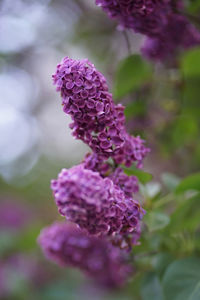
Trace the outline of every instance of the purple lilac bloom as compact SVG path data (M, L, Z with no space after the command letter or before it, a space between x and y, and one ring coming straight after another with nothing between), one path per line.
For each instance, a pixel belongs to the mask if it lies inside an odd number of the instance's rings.
M106 239L86 235L85 232L71 224L63 223L55 223L50 226L43 229L39 236L38 241L46 257L62 266L76 267L92 278L98 283L110 288L116 288L124 284L124 283L131 273L132 269L130 265L128 265L126 255L123 251L113 246Z
M130 1L122 0L96 0L96 4L101 7L108 15L108 16L117 20L123 28L127 28L132 29L137 32L150 36L154 36L161 31L163 26L167 23L167 13L171 8L169 4L169 0L128 0Z
M183 1L161 0L96 0L96 4L102 7L102 8L111 18L115 18L119 23L121 27L132 29L136 32L146 35L148 37L142 49L142 53L148 58L152 60L168 60L176 55L181 49L192 47L200 44L200 33L190 22L185 16L181 15L181 11L184 9Z
M128 197L132 197L133 195L133 193L137 193L139 190L138 180L136 176L129 176L125 174L122 168L119 167L115 169L115 171L108 177L113 181L115 185L119 186L124 192L124 194Z
M84 158L83 162L82 162L85 168L86 169L98 172L102 177L106 177L111 173L113 172L113 166L107 161L105 161L99 157L96 153L87 153L85 157Z
M90 146L93 151L108 158L115 148L118 148L123 142L123 137L121 134L121 129L124 125L125 120L123 112L124 108L120 105L116 106L113 101L112 96L108 91L106 80L102 74L95 69L94 65L87 60L75 60L65 57L61 63L57 66L57 70L53 77L54 84L57 86L57 91L61 92L63 108L64 112L71 115L73 122L70 127L73 129L73 134L76 138L80 139Z
M114 159L117 164L124 164L125 166L130 167L131 166L133 162L137 162L137 167L141 169L143 165L142 162L145 156L150 152L150 148L145 147L145 141L140 138L139 136L135 137L128 134L129 133L124 133L125 142L124 142L123 146L119 149L117 149L114 155Z
M109 178L102 178L98 172L85 169L83 165L77 165L68 170L64 168L59 175L57 180L52 180L51 185L57 206L61 215L65 216L67 220L76 223L80 228L85 229L88 233L100 236L109 236L115 240L115 236L119 236L121 241L120 245L125 248L130 246L128 237L137 229L144 213L144 212L139 203L131 198L126 196L124 192Z
M67 57L57 66L56 72L53 76L54 83L61 94L64 112L71 115L73 122L71 125L71 129L73 129L73 134L76 138L80 139L90 146L94 153L98 155L99 159L107 159L110 157L116 158L119 162L119 152L120 154L120 159L124 164L128 166L130 162L137 161L139 165L149 149L144 150L143 140L140 144L142 145L140 154L139 156L138 138L130 137L127 133L125 127L124 107L121 104L115 105L113 101L112 96L108 91L108 87L105 78L100 72L95 69L94 65L87 60L74 60ZM123 152L125 157L121 158Z
M200 44L200 32L186 19L188 18L175 14L171 14L168 19L168 22L161 34L154 38L147 38L144 45L143 44L142 51L143 55L150 59L155 60L169 60L170 58L175 56L178 52L184 48L189 48Z
M129 176L125 174L122 168L118 167L117 168L113 165L107 161L108 162L101 161L99 160L97 155L88 153L85 158L83 162L85 168L90 170L99 172L102 177L108 177L112 180L114 184L121 188L127 197L132 197L133 193L137 193L139 190L138 180L136 176Z

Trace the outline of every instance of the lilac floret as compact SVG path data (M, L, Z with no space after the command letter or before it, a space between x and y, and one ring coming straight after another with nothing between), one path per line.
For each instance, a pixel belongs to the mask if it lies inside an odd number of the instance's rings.
M108 177L111 178L113 180L114 184L120 187L124 192L127 197L132 197L135 192L136 194L139 190L139 185L138 180L136 176L129 176L125 174L122 168L119 167L115 169L115 171Z
M85 168L94 171L98 171L101 176L104 177L108 177L112 180L114 184L120 187L127 197L131 197L136 193L139 191L139 185L138 180L136 176L130 176L126 175L121 167L116 168L107 161L107 162L100 160L99 159L97 155L93 154L87 154L83 162Z
M57 222L48 227L43 229L39 236L38 241L46 257L62 266L68 266L77 268L81 270L90 277L94 279L98 283L110 288L117 288L124 284L132 272L132 268L127 262L126 253L113 246L105 239L86 235L85 232L71 224Z
M52 180L51 185L57 206L61 215L65 216L67 220L73 222L90 234L101 236L109 236L111 237L120 236L121 242L119 246L130 247L128 236L137 229L144 212L139 203L130 197L127 197L120 187L114 184L110 178L102 178L98 172L85 169L83 165L78 165L68 169L63 169L59 175L57 180Z
M135 137L128 134L129 133L124 133L124 138L125 140L123 146L119 149L116 150L114 155L114 159L117 164L123 164L128 167L130 167L134 161L135 163L136 161L136 166L141 169L143 165L143 160L150 151L150 149L145 146L145 141L140 138L139 136Z
M102 177L106 177L113 172L113 166L107 161L105 161L95 153L87 153L82 163L84 163L83 164L85 168L86 169L98 172Z

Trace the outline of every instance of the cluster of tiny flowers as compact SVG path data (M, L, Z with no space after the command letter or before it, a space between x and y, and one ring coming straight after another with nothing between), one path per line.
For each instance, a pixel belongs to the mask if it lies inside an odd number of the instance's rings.
M130 167L131 166L133 162L137 162L137 166L138 168L142 168L143 164L143 160L150 151L150 149L144 146L145 141L140 138L139 136L135 137L130 135L125 132L124 133L124 144L120 148L115 151L114 155L114 159L117 164L123 164L128 167Z
M90 277L100 284L109 288L113 288L121 286L132 272L132 269L127 262L127 254L112 245L105 239L87 235L80 229L70 224L57 222L48 227L43 229L39 236L38 241L46 257L62 266L74 267L80 269Z
M96 4L102 8L110 17L116 19L120 23L121 27L126 28L134 29L134 31L150 36L154 36L158 34L163 26L167 23L167 13L169 9L169 0L128 0L130 1L122 0L96 0Z
M157 37L151 38L147 38L141 50L142 50L143 55L152 60L158 60L162 61L165 60L170 60L170 58L175 56L182 48L188 48L193 47L200 44L200 32L188 21L186 17L175 14L171 14L168 19L168 22L161 33Z
M132 244L131 239L131 233L135 233L140 228L140 221L144 213L144 212L139 203L131 198L131 189L133 189L132 179L130 178L129 184L125 185L123 176L121 174L121 182L118 178L118 185L121 185L121 188L115 184L109 177L102 178L99 173L84 168L84 165L81 164L70 169L63 169L59 175L57 180L52 180L51 186L60 214L66 217L67 220L76 223L80 228L84 229L87 233L99 236L110 236L110 239L115 242L115 237L118 236L118 246L129 248Z
M157 5L160 1L158 0L108 0L96 0L96 4L104 9L112 19L116 17L121 18L122 16L126 16L129 14L131 17L131 14L137 15L141 15L145 16L151 14L154 10L156 7L156 3Z
M125 195L126 196L131 198L133 194L138 192L139 190L138 180L136 176L130 176L126 175L122 169L122 168L119 167L114 170L114 172L108 177L113 181L115 185L119 186L123 191Z
M105 177L109 177L113 182L116 185L124 192L126 197L132 197L133 194L138 192L139 191L139 187L138 180L136 176L130 176L126 175L121 167L113 168L113 167L110 163L102 161L101 162L95 154L87 154L83 162L85 168L90 170L97 171L98 171L100 175L104 178Z
M141 232L141 220L145 212L137 201L133 199L133 194L138 192L138 179L134 176L127 176L118 165L123 164L128 167L134 162L138 167L142 167L143 160L149 151L141 138L128 135L125 126L124 108L121 104L115 105L104 77L88 60L73 60L66 57L57 67L56 72L53 76L53 81L61 95L64 112L70 115L73 121L70 127L73 131L74 136L90 146L92 153L86 155L82 163L69 169L62 169L56 180L52 180L51 187L60 214L65 217L68 222L74 223L74 225L60 224L55 224L43 230L38 240L47 257L62 265L77 267L104 285L112 287L120 286L127 278L130 273L130 267L125 261L123 257L124 250L130 251L133 245L137 245Z
M180 49L194 46L200 43L200 33L189 21L185 16L180 15L179 11L183 10L183 5L182 1L162 0L117 0L96 0L96 4L102 8L111 18L117 19L121 27L132 29L136 32L146 35L148 37L142 49L142 53L148 58L156 60L166 60L176 54Z
M133 162L137 162L141 164L143 159L149 150L144 145L144 141L137 139L139 138L130 137L125 128L124 108L121 104L115 105L113 101L112 96L108 91L108 87L105 78L100 72L95 69L94 65L87 60L75 60L65 57L57 67L56 73L53 76L53 81L56 86L57 91L61 93L63 108L64 112L70 115L73 121L73 122L70 126L73 131L74 136L89 145L93 152L97 153L99 158L107 159L111 157L115 160L128 166Z

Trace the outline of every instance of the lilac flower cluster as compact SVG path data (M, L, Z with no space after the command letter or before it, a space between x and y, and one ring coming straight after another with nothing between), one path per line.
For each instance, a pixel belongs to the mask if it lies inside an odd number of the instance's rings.
M90 146L93 152L97 153L99 158L107 159L111 157L118 162L123 163L128 166L135 161L141 164L143 159L149 151L144 145L144 141L130 136L125 129L124 107L121 104L115 105L113 101L112 96L108 91L108 87L105 78L100 72L95 69L94 65L87 60L75 60L65 57L61 63L57 67L56 73L53 76L53 81L57 89L61 93L63 108L64 112L68 114L72 117L73 122L70 127L73 129L73 134L76 138L81 140Z
M114 159L117 164L123 164L128 167L130 167L131 166L133 162L137 162L137 166L138 168L142 168L143 164L143 160L150 151L150 149L144 146L145 141L140 138L139 136L135 137L130 135L125 132L124 133L124 144L120 148L115 151L114 155Z
M138 167L142 167L142 161L149 151L144 145L144 141L138 137L133 137L128 134L125 127L124 107L119 104L115 106L104 76L87 60L73 60L66 57L57 67L56 72L53 76L53 81L61 95L64 113L70 114L73 121L70 127L73 131L73 135L90 146L92 153L86 155L82 163L69 169L63 169L56 180L52 180L51 187L60 214L78 227L73 227L66 224L55 224L44 230L39 237L39 242L47 257L64 266L68 265L79 268L89 275L94 277L99 282L112 287L120 286L130 273L130 268L122 257L123 249L130 251L133 245L137 245L141 230L140 222L144 214L144 210L137 201L133 199L133 194L138 191L138 182L136 177L132 176L128 177L118 165L123 164L129 167L134 161Z
M132 29L136 32L146 35L148 37L142 49L144 55L151 59L160 60L168 60L170 55L172 58L180 49L194 46L200 43L200 33L190 22L186 17L181 15L180 13L183 8L183 4L182 1L163 0L128 0L130 1L122 0L96 0L96 4L101 7L108 15L108 16L117 20L123 28L127 28Z
M133 194L138 192L139 190L138 180L136 176L130 176L126 175L122 169L122 168L119 167L114 170L114 171L109 177L113 182L113 183L121 188L125 195L126 196L131 198Z
M171 14L168 19L168 22L161 33L157 37L151 38L147 38L141 50L142 50L143 55L152 60L158 60L162 61L165 60L170 60L170 58L175 56L183 48L189 48L200 44L200 32L183 16L175 14Z
M132 197L133 194L138 192L139 191L139 187L138 180L136 176L129 176L125 174L122 168L118 167L113 169L113 166L107 162L101 161L99 160L97 155L95 154L87 154L83 162L85 168L94 171L98 171L100 175L104 178L105 177L109 177L113 182L116 185L124 192L126 197Z
M121 184L121 188L114 184L110 178L102 178L99 173L84 168L84 165L73 166L70 170L63 169L59 175L57 180L52 180L51 187L53 191L56 203L59 209L60 214L66 217L70 221L76 223L80 228L85 229L87 233L100 236L109 236L115 240L115 236L118 236L118 244L123 247L131 247L133 243L128 243L129 239L126 238L138 229L139 224L144 212L139 203L131 198L131 193L133 189L133 178L129 180L129 184L125 185L121 170L117 171L121 174L121 182L118 178L118 184ZM117 173L112 176L116 177ZM122 191L124 188L125 192Z
M121 0L118 1L114 0L96 0L96 4L102 8L111 18L117 19L120 24L123 28L130 28L137 32L142 33L149 36L155 36L159 32L161 27L166 24L167 20L166 17L166 13L169 9L168 0L129 0L131 1Z
M51 260L62 266L68 266L78 268L80 269L89 276L94 279L99 283L107 287L112 288L117 287L122 285L131 273L132 269L127 262L127 254L112 245L105 239L87 235L81 230L71 224L63 223L55 223L41 231L38 241L43 250L45 255Z

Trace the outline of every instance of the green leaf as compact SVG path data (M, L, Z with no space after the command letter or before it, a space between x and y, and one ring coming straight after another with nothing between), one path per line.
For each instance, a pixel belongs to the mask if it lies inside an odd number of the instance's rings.
M188 9L188 13L189 12L192 14L197 14L198 16L200 7L200 2L198 0L194 1L192 0L190 1L189 1L187 9Z
M126 105L124 113L127 120L128 119L129 119L134 116L140 116L144 115L147 109L146 104L146 102L142 100L136 100L131 102L127 105Z
M200 191L200 173L196 173L196 174L189 175L188 177L184 178L176 188L176 193L182 193L188 190L193 190Z
M155 273L151 272L147 274L146 274L142 282L141 289L141 294L142 300L151 300L149 299L156 300L163 300L163 293L161 285L159 279L156 275Z
M167 229L173 234L177 232L183 232L186 230L194 231L199 227L200 223L199 224L200 216L200 195L198 192L198 194L192 197L185 200L186 201L181 201L177 208L172 214L170 218L170 223Z
M120 62L117 70L114 87L114 98L118 99L135 90L142 86L145 83L150 79L152 73L150 65L145 61L138 55L131 55Z
M162 277L166 269L171 262L172 264L173 258L173 257L170 253L166 252L162 252L155 255L152 260L152 264L155 270L157 275L160 277Z
M163 284L165 300L200 300L200 258L187 258L180 260L176 261L169 265L163 279Z
M169 224L170 220L169 216L166 214L160 212L156 212L150 211L152 212L149 212L145 215L144 220L148 227L149 231L154 232L152 231L160 230L164 228Z
M122 166L123 169L125 173L129 176L134 175L132 176L137 176L138 180L143 184L144 184L152 180L153 176L152 174L148 173L136 168L133 164L130 168L127 168Z
M160 183L156 182L152 182L148 183L144 186L141 187L141 191L145 198L147 197L152 199L156 197L160 193L161 189L161 187Z
M31 225L24 229L24 231L22 231L20 237L16 243L16 245L17 249L22 250L30 251L36 247L37 245L37 239L42 228L41 224L31 224Z
M176 188L180 181L180 180L176 175L169 173L165 173L161 175L162 179L162 180L165 186L171 191L172 191Z
M76 290L68 284L66 284L66 281L55 281L49 285L42 291L42 295L41 299L45 299L52 300L56 299L59 300L69 299L72 300L76 300L77 298Z
M180 148L180 145L191 145L197 138L198 140L198 125L194 117L194 114L193 116L189 115L182 115L176 119L173 125L171 135L173 144L175 147L176 148Z
M199 99L200 89L200 77L190 77L184 79L184 84L182 88L182 100L183 98L182 107L182 112L185 116L189 117L191 116L190 120L189 121L194 123L195 121L194 117L196 117L198 122L199 121L200 113L200 103ZM198 126L199 128L199 124L197 122L197 132L199 133ZM193 121L192 119L193 117Z
M1 255L7 252L15 246L16 241L17 237L16 239L16 235L15 233L10 231L10 233L7 229L7 231L2 231L1 229L0 234L0 255Z
M192 50L186 52L182 57L180 67L181 65L181 70L183 73L185 77L196 77L200 76L200 49L198 46L197 48L193 48Z

